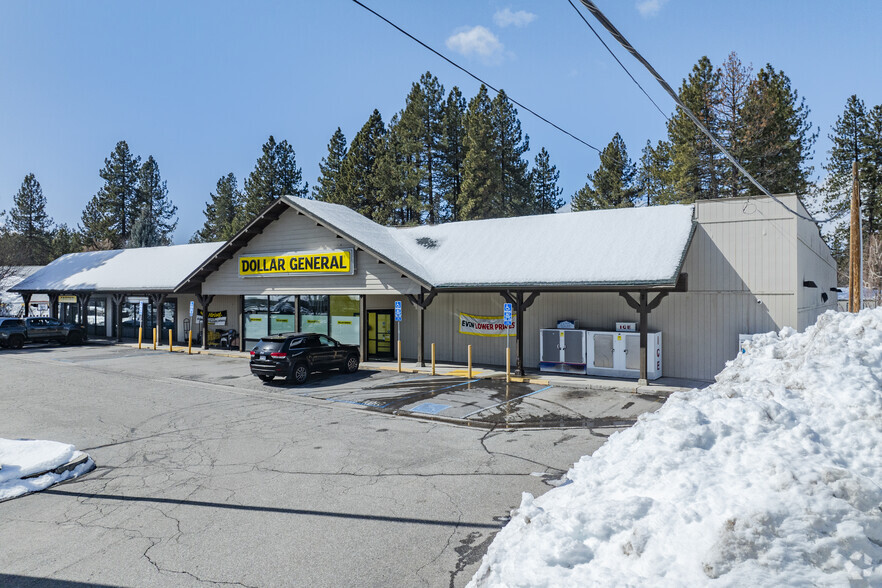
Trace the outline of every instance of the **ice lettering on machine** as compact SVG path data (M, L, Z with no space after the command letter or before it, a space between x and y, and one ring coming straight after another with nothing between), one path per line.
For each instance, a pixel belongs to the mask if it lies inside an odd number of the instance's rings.
M239 256L238 271L240 277L248 277L272 275L301 275L305 274L318 275L322 274L339 275L353 275L355 270L354 250L350 249L314 252L301 252L267 255Z

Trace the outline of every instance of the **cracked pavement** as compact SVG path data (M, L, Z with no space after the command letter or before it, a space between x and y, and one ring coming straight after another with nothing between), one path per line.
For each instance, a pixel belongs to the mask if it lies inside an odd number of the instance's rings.
M461 586L467 583L492 539L525 491L542 495L580 456L594 452L616 428L528 430L475 429L375 412L294 394L303 390L264 386L248 372L247 361L206 355L190 356L110 346L44 347L0 352L0 437L48 439L72 443L92 456L98 469L82 478L0 505L0 585L43 585L47 579L117 586L203 586L212 584L246 586ZM365 382L395 377L390 373L362 373ZM317 378L313 385L333 388L335 377Z

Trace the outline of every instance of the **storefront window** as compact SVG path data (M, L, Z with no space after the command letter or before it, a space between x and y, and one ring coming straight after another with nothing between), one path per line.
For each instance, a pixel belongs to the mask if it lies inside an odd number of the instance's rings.
M257 340L269 334L268 296L244 296L244 327L246 340Z
M359 329L360 297L356 295L331 295L330 300L330 317L331 329L330 336L342 343L346 344L359 345Z
M297 331L296 320L296 296L291 295L285 296L269 296L270 320L270 333L274 334L293 333Z
M87 334L94 337L102 337L106 336L106 299L101 298L99 299L90 299L87 308Z
M325 334L329 334L328 328L329 296L325 295L301 295L300 300L301 331Z

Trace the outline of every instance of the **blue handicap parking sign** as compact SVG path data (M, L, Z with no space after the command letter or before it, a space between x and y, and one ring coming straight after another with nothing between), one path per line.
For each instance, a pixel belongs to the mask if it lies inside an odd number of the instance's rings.
M402 320L402 308L401 301L395 301L395 321L397 322L401 322Z
M504 326L511 326L513 322L512 319L512 303L504 303Z

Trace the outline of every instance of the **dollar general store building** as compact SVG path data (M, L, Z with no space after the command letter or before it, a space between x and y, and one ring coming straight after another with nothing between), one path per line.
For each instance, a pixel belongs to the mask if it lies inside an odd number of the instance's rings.
M681 378L710 379L739 351L739 336L790 327L803 330L822 312L835 308L835 263L815 224L769 198L731 199L676 205L461 222L409 228L385 228L344 207L305 199L281 196L229 242L64 255L11 289L24 295L49 294L54 315L83 322L92 336L135 337L137 325L160 325L181 342L191 328L209 345L221 329L237 329L243 351L266 334L305 331L325 333L342 342L360 345L364 359L393 359L400 336L404 359L420 361L434 342L438 361L465 362L470 343L475 364L504 365L506 334L511 332L514 360L522 370L554 365L575 371L587 360L612 369L614 355L627 354L627 374L652 373ZM790 209L809 216L796 195L779 197ZM512 304L515 327L509 332L502 319L504 303ZM395 302L402 302L401 322L395 322ZM617 322L622 329L636 329L637 333L616 332ZM574 344L580 338L580 352L571 355Z

